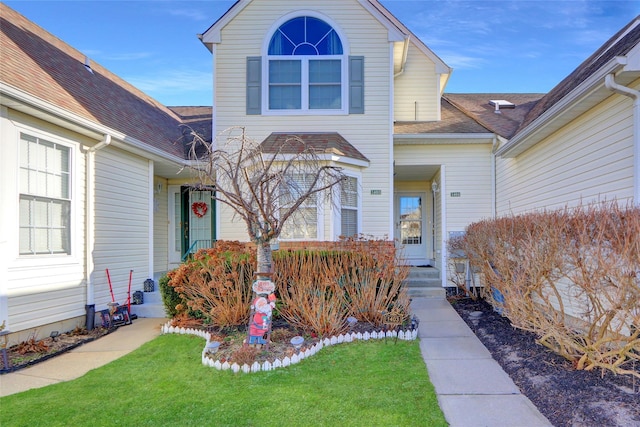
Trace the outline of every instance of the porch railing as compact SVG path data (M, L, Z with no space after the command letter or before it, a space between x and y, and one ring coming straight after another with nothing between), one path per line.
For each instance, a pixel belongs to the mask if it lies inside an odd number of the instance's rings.
M187 260L190 256L199 250L199 249L210 248L212 247L212 240L210 239L208 240L197 240L193 241L193 242L185 253L182 257L181 261L183 262Z

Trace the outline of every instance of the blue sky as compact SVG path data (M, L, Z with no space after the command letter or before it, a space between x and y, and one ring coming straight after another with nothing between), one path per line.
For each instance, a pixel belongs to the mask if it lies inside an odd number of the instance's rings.
M640 13L640 1L545 0L523 1L478 0L472 1L439 0L381 0L383 4L454 70L446 91L456 93L491 92L519 92L528 93L547 92L616 32ZM233 4L234 0L183 1L158 0L136 1L50 1L10 0L5 3L72 46L166 105L212 105L212 55L197 38Z

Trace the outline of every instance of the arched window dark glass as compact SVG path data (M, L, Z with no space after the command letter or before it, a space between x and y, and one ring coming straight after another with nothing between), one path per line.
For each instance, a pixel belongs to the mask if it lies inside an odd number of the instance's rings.
M343 108L342 92L344 55L342 41L332 26L320 19L308 16L302 16L291 19L279 26L272 36L268 48L268 80L269 84L268 103L268 110L335 110Z

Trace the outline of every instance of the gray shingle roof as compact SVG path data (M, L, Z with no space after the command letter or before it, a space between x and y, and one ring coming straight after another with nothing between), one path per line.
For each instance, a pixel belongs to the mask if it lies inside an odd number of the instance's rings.
M356 160L368 162L367 158L349 142L337 132L317 133L304 132L298 133L282 133L274 132L267 137L261 144L263 151L269 153L280 152L286 154L299 154L304 147L298 140L302 140L306 146L314 149L317 154L334 154L347 157Z
M640 42L640 25L635 25L640 16L638 16L613 36L540 100L537 104L527 115L517 131L519 131L524 128L562 99L599 69L617 56L624 55ZM635 28L631 28L634 24Z
M30 21L4 4L0 2L0 56L2 60L0 67L0 81L76 115L120 132L143 143L182 158L186 157L179 117L171 110L98 64L91 61L92 74L84 67L85 55Z
M441 103L441 121L425 121L421 122L407 121L399 121L394 123L394 133L398 135L407 134L449 133L485 133L489 131L469 115L453 105L444 98Z
M444 98L452 104L476 120L487 129L505 138L511 138L515 133L528 113L534 108L539 100L544 97L544 94L506 93L474 93L472 94L445 94ZM515 108L504 108L500 109L500 114L496 114L494 106L489 103L490 100L505 100L515 104Z

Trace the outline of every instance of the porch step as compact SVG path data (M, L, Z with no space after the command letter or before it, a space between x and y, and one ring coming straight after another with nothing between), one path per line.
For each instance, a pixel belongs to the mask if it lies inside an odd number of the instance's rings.
M432 267L411 267L409 274L405 282L408 288L409 297L445 298L446 294L446 291L442 286L439 270Z
M131 310L132 314L136 314L139 318L166 318L167 316L160 292L158 288L157 281L154 292L143 292L143 304L139 305L131 305Z

